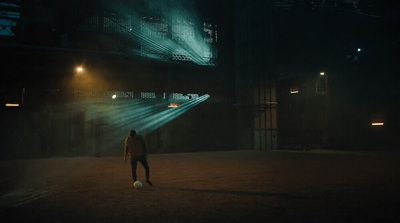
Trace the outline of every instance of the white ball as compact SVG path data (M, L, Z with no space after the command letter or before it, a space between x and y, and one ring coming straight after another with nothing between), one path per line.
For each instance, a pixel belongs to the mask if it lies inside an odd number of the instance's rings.
M140 181L135 181L133 184L134 189L140 189L142 186L142 182Z

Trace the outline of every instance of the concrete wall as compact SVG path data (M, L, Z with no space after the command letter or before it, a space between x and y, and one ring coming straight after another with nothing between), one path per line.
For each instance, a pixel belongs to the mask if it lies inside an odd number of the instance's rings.
M274 10L273 1L234 1L235 25L235 76L237 117L237 127L238 143L242 148L262 150L272 150L277 148L277 134L278 128L276 120L276 98L274 56L275 39L273 25L273 12Z

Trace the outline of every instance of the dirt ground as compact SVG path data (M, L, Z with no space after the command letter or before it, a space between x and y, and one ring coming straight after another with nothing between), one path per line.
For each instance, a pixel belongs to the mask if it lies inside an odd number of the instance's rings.
M400 153L365 153L313 150L308 152L290 151L235 151L165 154L150 154L149 161L153 186L145 185L139 190L132 189L130 165L122 160L122 156L97 158L91 157L61 158L0 161L0 208L1 222L163 222L400 222ZM138 168L138 179L145 181L143 168L139 163Z

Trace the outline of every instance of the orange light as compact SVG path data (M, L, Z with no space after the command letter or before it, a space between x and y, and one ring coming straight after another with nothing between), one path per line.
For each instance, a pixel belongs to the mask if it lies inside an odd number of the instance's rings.
M373 126L382 126L385 124L382 122L374 122L370 124Z
M8 107L19 107L19 104L17 103L6 103L5 106Z
M81 71L82 73L83 69L82 67L78 67L77 66L76 71L80 73Z
M167 106L170 108L178 107L178 104L176 103L169 103L171 104Z

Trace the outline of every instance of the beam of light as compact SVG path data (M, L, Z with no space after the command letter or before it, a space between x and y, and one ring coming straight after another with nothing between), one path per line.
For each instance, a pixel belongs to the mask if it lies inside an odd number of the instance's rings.
M83 100L68 104L68 109L58 108L64 114L57 114L61 116L71 117L71 120L75 120L73 117L79 116L79 113L83 115L81 120L76 124L77 128L83 128L84 136L73 136L76 137L82 137L83 141L81 146L83 151L88 151L94 155L100 150L100 153L105 153L108 151L123 150L123 142L127 135L130 129L135 129L140 134L145 136L174 120L186 112L210 98L210 95L207 94L193 99L180 100L179 102L171 102L167 99L160 98L152 99L136 99L114 100L107 98L95 101L91 100ZM171 103L179 103L179 107L167 108Z
M172 109L167 109L161 112L155 114L144 119L145 124L138 129L139 130L144 131L149 133L170 122L189 110L211 97L207 94L192 100L190 100Z
M372 122L371 125L374 126L384 126L384 123L382 122Z
M170 10L162 10L161 17L167 21L176 21L171 23L167 23L162 20L157 20L147 21L136 12L130 10L123 5L109 4L109 8L133 20L135 24L141 24L140 29L137 28L133 29L115 19L109 19L125 33L123 33L130 41L141 44L142 50L132 50L132 53L158 60L165 61L165 56L182 56L196 64L212 66L215 64L210 59L215 57L213 53L212 45L205 40L206 33L205 29L196 14L194 9L187 5L184 6L180 1L173 1L172 5L170 1L151 1L146 4L152 4L148 7L155 10L156 15L160 8L165 8ZM172 36L167 35L159 26L162 25L172 26L173 32ZM153 19L152 16L147 18Z
M90 100L83 100L68 104L68 108L61 111L65 114L58 114L61 116L63 115L69 117L75 123L71 127L76 128L80 128L75 131L83 131L83 135L72 136L84 140L77 147L77 149L93 155L101 151L100 154L107 151L114 151L117 149L123 148L123 141L130 129L143 124L141 120L150 115L153 115L157 112L161 111L161 107L166 109L166 102L161 100L154 99L148 100L138 99L116 100L110 98L96 101ZM80 122L74 121L76 116L80 116L83 118L78 121ZM141 132L141 134L146 134L146 132Z
M165 103L161 102L157 102L153 105L149 105L140 107L136 107L134 111L133 109L117 111L122 113L127 118L124 120L116 120L115 126L119 129L124 129L124 133L126 134L130 128L135 128L138 133L145 134L149 134L168 123L172 121L181 115L207 99L211 96L205 95L203 96L186 102L173 109L167 107Z
M146 117L151 116L165 109L165 104L166 103L161 100L148 100L147 102L141 103L137 103L130 105L132 106L124 107L115 107L115 110L112 111L112 113L117 113L115 117L115 126L121 127L126 125L128 123L134 123L137 125L141 125L144 121Z
M83 99L65 104L54 104L41 111L36 111L45 114L50 113L57 117L57 121L60 125L60 131L69 136L65 139L71 143L66 143L58 150L53 152L51 156L55 156L69 154L74 156L79 155L89 155L94 156L98 154L105 155L118 153L123 151L124 140L127 136L130 129L136 129L139 134L146 136L163 126L175 120L183 114L208 99L211 95L205 95L192 99L180 99L175 102L163 97L154 99L140 99L136 98L128 99L112 100L110 96L94 100L91 98ZM179 107L167 108L170 103L178 103Z
M5 106L8 107L19 107L19 103L6 103Z

